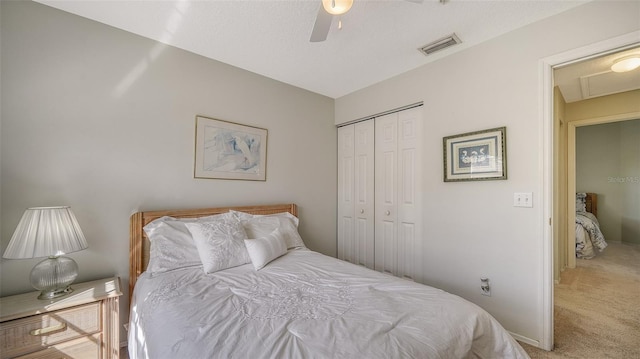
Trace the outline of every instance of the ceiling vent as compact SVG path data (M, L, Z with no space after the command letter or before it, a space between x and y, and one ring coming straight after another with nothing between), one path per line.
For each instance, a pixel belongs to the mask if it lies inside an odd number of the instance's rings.
M455 33L430 43L418 49L421 52L426 56L454 45L458 44L462 42Z

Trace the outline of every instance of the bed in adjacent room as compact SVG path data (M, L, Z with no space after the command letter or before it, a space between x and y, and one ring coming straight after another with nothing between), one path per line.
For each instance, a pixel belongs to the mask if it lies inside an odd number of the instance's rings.
M132 294L129 333L129 354L132 359L191 358L528 358L526 352L492 316L475 304L441 290L351 264L307 249L297 231L297 207L292 204L283 205L197 210L138 212L131 217L130 289Z
M576 215L575 226L576 248L576 258L589 259L595 257L597 252L602 252L607 246L606 240L600 229L599 223L597 219L597 195L594 193L588 193L580 192L576 194Z

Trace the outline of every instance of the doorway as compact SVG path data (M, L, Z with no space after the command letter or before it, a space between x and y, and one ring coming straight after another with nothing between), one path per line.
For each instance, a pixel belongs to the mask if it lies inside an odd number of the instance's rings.
M558 228L560 215L559 206L561 199L556 192L558 180L558 169L555 165L554 156L557 144L553 137L557 135L555 128L554 83L553 72L555 68L566 66L607 54L621 51L638 45L639 31L631 33L567 52L550 57L541 60L541 89L543 130L542 139L543 148L542 159L543 169L542 173L543 191L542 222L544 239L542 244L543 260L542 266L541 299L543 310L543 321L540 347L546 350L553 350L554 344L554 271L557 261L553 258L557 253ZM570 215L572 208L566 208L566 216ZM567 197L562 198L562 203L568 203L563 200ZM573 189L567 188L567 193Z

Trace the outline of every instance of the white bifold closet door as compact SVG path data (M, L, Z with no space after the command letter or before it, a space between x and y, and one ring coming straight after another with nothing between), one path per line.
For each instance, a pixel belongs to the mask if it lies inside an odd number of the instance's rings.
M373 269L374 265L374 141L374 120L370 120L338 128L338 229L338 258L344 260Z
M422 125L421 116L422 106L338 128L338 258L349 262L420 282L421 260L422 213L420 184L422 179L421 163L422 159L420 137Z
M422 210L420 185L422 181L422 154L420 137L422 124L421 115L421 107L411 109L375 118L375 260L375 269L408 279L419 281L421 269L421 240L422 236L421 215Z

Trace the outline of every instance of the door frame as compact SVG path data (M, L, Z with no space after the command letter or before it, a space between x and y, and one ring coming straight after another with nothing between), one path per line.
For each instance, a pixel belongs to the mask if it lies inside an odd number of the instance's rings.
M576 192L576 129L578 127L620 122L631 120L640 119L640 112L631 112L619 114L599 117L590 118L569 122L567 130L568 134L567 151L567 162L568 166L567 177L568 184L567 189L567 209L568 215L567 219L569 224L575 222L576 203L575 198L571 194ZM569 257L567 268L576 268L575 249L575 232L572 226L567 234L567 254ZM559 201L563 199L558 198Z
M540 299L542 306L542 324L539 347L546 350L553 350L554 323L553 319L554 311L554 292L553 229L555 224L551 221L554 217L553 204L561 199L553 194L553 180L555 174L553 170L553 155L555 150L553 146L554 125L553 104L554 85L553 76L553 68L593 58L607 53L620 51L622 48L639 44L640 30L626 34L562 53L541 59L539 63L539 84L541 104L541 128L540 143L543 155L540 157L542 198L542 213L543 239L541 247L542 257Z

